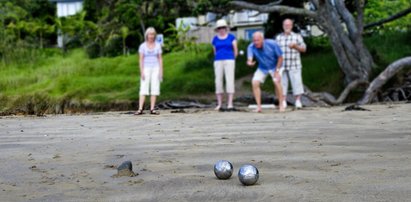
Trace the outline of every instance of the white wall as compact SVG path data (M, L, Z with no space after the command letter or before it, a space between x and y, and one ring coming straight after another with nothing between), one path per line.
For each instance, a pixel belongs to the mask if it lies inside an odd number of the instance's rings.
M82 1L77 1L79 2L57 2L57 16L59 17L63 17L73 15L77 13L82 10L83 4L82 6Z
M77 2L57 2L57 16L60 17L64 17L72 15L74 15L82 10L83 6L82 4L82 0L81 0ZM63 32L62 34L59 30L57 41L58 48L59 47L63 47Z

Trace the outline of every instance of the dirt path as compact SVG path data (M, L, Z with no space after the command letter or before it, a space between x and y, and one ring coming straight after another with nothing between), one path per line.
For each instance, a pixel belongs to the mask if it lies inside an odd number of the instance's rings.
M172 113L165 111L159 116L146 115L138 117L119 112L85 115L64 115L41 117L0 117L0 201L7 201L181 201L408 201L411 197L411 104L377 105L366 106L370 111L342 111L343 107L329 108L316 108L280 113L267 110L261 114L246 112L227 112L201 111L186 113ZM213 164L222 158L233 162L235 175L240 165L251 162L260 170L260 179L256 185L247 187L241 185L236 175L228 180L217 180L213 173ZM132 161L134 170L139 176L111 178L117 171L114 167L127 160Z

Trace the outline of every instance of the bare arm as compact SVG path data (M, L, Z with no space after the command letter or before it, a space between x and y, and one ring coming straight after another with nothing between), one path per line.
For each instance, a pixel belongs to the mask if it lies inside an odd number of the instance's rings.
M144 61L143 63L144 59L144 55L143 53L139 53L139 62L140 74L140 78L143 80L145 80L144 73Z
M253 58L248 58L247 63L247 65L251 67L255 65L256 63L257 62L253 61Z
M282 68L283 56L280 56L278 59L276 66L276 68L274 74L274 78L275 78L279 81L281 80Z
M291 47L289 48L292 48L302 53L305 53L306 51L306 47L301 45L293 44L289 46Z
M283 57L284 56L280 56L278 59L276 66L276 71L280 71L281 67L282 67Z
M295 49L301 53L305 53L306 51L306 45L303 40L301 36L299 36L297 42L299 43L297 44L294 44L296 43L290 45L290 49L291 48ZM301 45L297 45L299 44L300 44Z
M163 79L163 65L162 54L160 54L162 53L158 54L159 66L160 70L159 68L159 78L161 82Z
M232 44L233 46L234 53L235 59L238 55L238 51L237 40L233 40Z

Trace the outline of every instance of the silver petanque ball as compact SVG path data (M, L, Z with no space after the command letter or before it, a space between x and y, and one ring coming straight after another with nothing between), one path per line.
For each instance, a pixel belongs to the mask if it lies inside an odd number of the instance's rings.
M255 166L246 164L240 167L238 174L238 175L240 182L244 185L252 185L256 183L258 181L259 177L259 172L257 168Z
M220 179L229 179L231 176L233 172L233 168L232 164L228 161L224 160L219 160L214 166L214 172L217 178Z

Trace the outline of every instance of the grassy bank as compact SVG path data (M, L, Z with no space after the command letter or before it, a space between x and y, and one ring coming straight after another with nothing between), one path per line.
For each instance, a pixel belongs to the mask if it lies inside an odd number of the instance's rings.
M33 63L0 64L0 111L20 111L24 113L35 113L39 111L44 111L60 113L68 110L79 109L105 110L116 109L128 109L136 107L136 102L138 98L139 78L138 60L136 55L108 58L88 59L82 49L71 50L67 55L63 55L57 50L47 50L45 56L39 58ZM213 99L214 85L211 45L200 45L197 52L177 52L164 54L164 80L161 87L162 93L159 100L177 99L208 95ZM337 95L343 87L343 76L333 53L326 40L308 41L308 53L303 55L303 75L304 83L314 91L327 91ZM374 72L378 72L389 63L399 58L411 54L411 47L408 33L396 33L392 35L375 36L365 39L379 66ZM252 73L254 69L245 66L245 56L240 56L237 61L236 74L237 79ZM263 89L272 92L272 81L264 83ZM245 50L248 42L240 42L240 49ZM245 88L251 92L251 87L246 83Z

